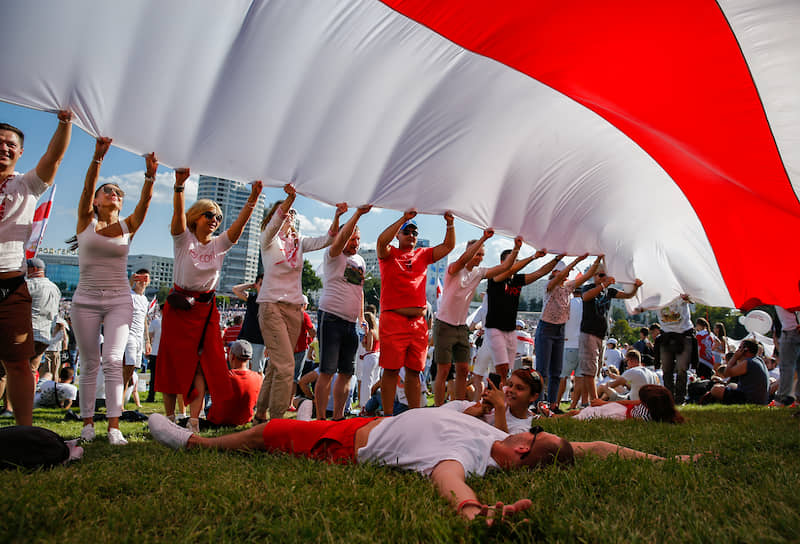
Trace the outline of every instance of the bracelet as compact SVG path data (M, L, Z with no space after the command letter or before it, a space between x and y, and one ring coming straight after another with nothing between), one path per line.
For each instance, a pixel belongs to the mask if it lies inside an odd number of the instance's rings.
M101 159L95 159L94 158L93 163L100 164L104 161Z
M63 120L59 120L59 124L63 124L66 125L70 124L70 121Z
M251 208L251 209L255 208L255 207L257 203L255 202L250 203L252 202L247 201L246 203L246 207Z
M447 229L454 228L454 225L452 224L450 224L446 226Z
M474 499L467 499L459 503L457 507L456 512L460 514L464 507L469 506L476 506L483 509L483 504L478 501Z
M174 192L178 193L182 193L184 190L184 186L182 185L180 186L175 186L174 188Z
M153 182L155 181L155 177L153 176L149 176L145 175L145 179L144 177L145 182Z

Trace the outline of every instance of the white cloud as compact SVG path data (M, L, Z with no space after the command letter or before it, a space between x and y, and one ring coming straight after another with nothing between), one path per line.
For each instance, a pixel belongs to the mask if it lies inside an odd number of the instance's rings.
M119 175L101 176L98 180L98 187L105 183L114 183L124 190L126 194L126 201L131 201L135 203L138 199L144 179L144 170ZM172 202L173 188L175 181L174 172L157 172L152 202L152 204ZM191 175L186 182L185 199L187 203L193 202L197 197L199 175Z
M302 214L298 214L297 216L299 223L299 228L302 235L309 236L318 236L327 232L332 224L332 220L330 219L318 217L313 217L309 218Z

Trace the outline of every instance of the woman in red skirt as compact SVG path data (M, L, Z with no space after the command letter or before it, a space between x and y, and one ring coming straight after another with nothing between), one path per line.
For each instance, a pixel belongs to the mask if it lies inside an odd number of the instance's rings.
M217 236L213 234L222 223L223 215L217 203L208 199L199 199L184 213L184 185L190 174L189 169L175 169L176 179L173 201L174 209L171 228L174 246L174 286L164 306L156 381L158 390L163 393L166 416L174 421L176 398L180 394L190 406L189 428L199 433L199 416L207 386L213 398L222 399L232 395L220 329L220 317L216 307L214 292L225 255L238 240L257 203L262 187L262 181L254 182L247 202L227 231Z

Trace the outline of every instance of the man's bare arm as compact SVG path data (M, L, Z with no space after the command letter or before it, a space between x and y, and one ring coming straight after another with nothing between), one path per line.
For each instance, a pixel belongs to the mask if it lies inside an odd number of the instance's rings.
M48 186L53 183L56 173L69 145L71 137L72 119L73 115L71 111L66 110L62 110L57 113L59 123L45 153L41 158L36 167L36 175Z
M392 240L398 233L402 225L407 221L414 218L417 214L416 210L412 209L409 209L397 220L386 228L378 237L376 246L376 250L378 258L385 258L389 255L390 251L389 247Z
M478 251L486 240L493 236L494 232L490 227L484 230L482 237L471 244L467 247L462 255L454 262L449 265L447 271L448 274L455 274L465 267L475 256Z
M434 247L432 253L433 262L437 261L446 256L454 249L456 238L455 239L454 217L452 213L448 211L443 215L446 222L446 232L445 237L442 243Z
M525 285L532 283L548 274L553 270L555 266L564 256L562 253L552 260L535 271L531 273L525 274L524 281Z

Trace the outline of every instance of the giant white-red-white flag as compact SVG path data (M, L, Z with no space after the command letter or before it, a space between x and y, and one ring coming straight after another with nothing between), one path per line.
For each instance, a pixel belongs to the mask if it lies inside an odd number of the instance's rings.
M34 215L31 235L25 246L26 259L34 258L37 253L40 243L44 235L48 220L51 212L56 188L54 183L49 190L50 192L46 200L40 202L35 211Z

